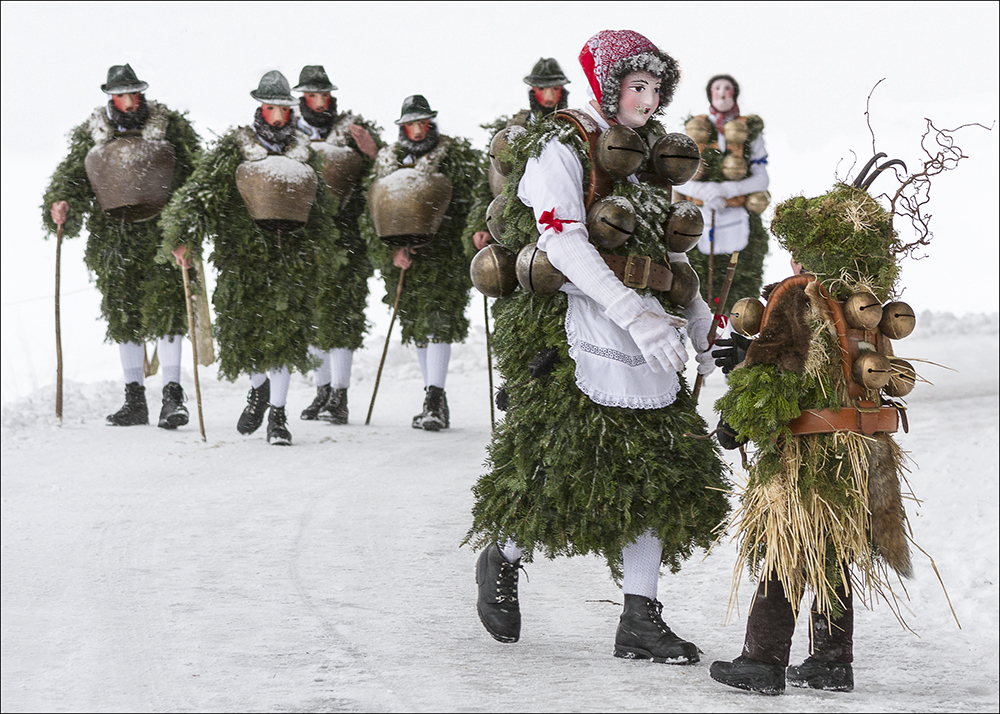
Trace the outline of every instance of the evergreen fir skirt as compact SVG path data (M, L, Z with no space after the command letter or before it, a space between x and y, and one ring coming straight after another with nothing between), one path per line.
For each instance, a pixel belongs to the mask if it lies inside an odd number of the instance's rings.
M650 527L664 543L662 562L675 572L696 547L709 547L715 527L727 519L729 483L715 444L705 437L708 431L684 382L675 403L652 411L598 406L575 386L574 365L568 356L564 329L565 295L536 297L520 292L495 304L498 361L511 402L489 445L488 471L474 487L473 525L466 540L481 548L494 540L512 539L528 554L537 549L549 556L594 553L604 556L615 577L621 576L621 549ZM555 348L561 357L550 375L532 380L526 366L540 349Z

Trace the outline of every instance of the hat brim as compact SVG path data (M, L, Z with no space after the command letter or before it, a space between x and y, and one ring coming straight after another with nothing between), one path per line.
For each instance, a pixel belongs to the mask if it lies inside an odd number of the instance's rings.
M395 125L401 125L425 119L432 119L436 117L438 113L436 110L428 113L424 112L407 114L395 121Z
M331 84L326 85L314 84L310 84L302 84L292 88L292 91L304 93L311 92L330 92L338 90L338 87Z
M255 89L249 93L254 99L264 104L269 104L285 106L293 106L299 103L295 98L278 97L270 97L259 94Z
M570 79L563 77L534 77L530 76L523 79L524 83L532 87L545 88L560 86L570 83Z
M128 94L141 92L148 88L148 83L140 81L136 84L126 85L119 87L111 87L107 84L101 85L101 90L106 93L114 95L119 94Z

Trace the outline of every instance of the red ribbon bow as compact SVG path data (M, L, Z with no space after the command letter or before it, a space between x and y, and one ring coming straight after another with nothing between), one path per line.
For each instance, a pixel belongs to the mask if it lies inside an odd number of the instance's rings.
M538 219L538 223L543 226L552 228L557 233L561 233L565 224L574 223L579 223L579 221L564 219L559 219L554 216L554 208L543 212Z

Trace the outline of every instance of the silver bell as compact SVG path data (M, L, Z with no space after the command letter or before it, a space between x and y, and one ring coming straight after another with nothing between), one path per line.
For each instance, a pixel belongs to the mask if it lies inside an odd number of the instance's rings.
M666 222L664 226L664 239L666 243L668 252L685 253L696 245L703 233L704 227L704 220L702 212L697 205L690 201L677 201L668 208Z
M566 277L551 264L543 251L539 250L536 243L531 243L522 248L517 257L516 264L516 273L517 281L524 290L536 294L552 294L556 292L567 282Z
M595 160L599 168L613 178L623 179L637 172L642 166L646 159L646 146L641 137L632 129L623 125L614 125L602 133L598 140L595 155Z
M661 178L674 185L679 185L691 180L699 169L701 158L698 146L692 138L683 133L670 133L660 138L653 146L651 162L654 170Z
M485 247L476 254L470 264L470 276L474 285L480 292L489 297L499 298L506 297L514 293L519 285L516 272L516 256L512 251L501 245L494 243Z
M611 249L619 247L631 237L636 228L636 216L633 206L627 199L617 196L609 196L593 203L587 213L587 224L590 241L599 248Z

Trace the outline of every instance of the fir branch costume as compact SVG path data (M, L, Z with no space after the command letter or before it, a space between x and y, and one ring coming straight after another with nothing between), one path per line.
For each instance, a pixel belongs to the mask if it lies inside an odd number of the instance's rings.
M147 339L188 333L184 286L177 270L158 254L162 240L161 230L156 220L129 222L111 216L102 209L86 173L85 158L92 148L112 142L121 135L116 125L109 120L107 105L96 108L89 119L71 131L69 153L54 172L42 201L43 225L54 236L57 228L48 211L54 201L66 200L71 206L63 230L64 237L73 238L85 229L88 237L84 260L89 270L93 271L102 298L101 311L108 324L106 340L117 343L141 342ZM147 101L149 115L140 131L144 139L169 141L175 151L175 164L170 189L174 193L191 175L200 150L199 138L184 115L154 101ZM202 276L192 273L192 281L200 281Z
M398 141L381 149L365 184L366 191L376 179L410 166L418 171L444 174L452 184L452 197L441 225L431 243L418 249L407 272L398 310L403 344L452 343L463 342L468 335L469 321L465 312L471 298L472 283L469 274L469 262L474 254L470 233L466 229L470 210L473 204L476 181L483 164L481 154L472 148L467 139L442 136L435 148L409 165L402 163L409 153ZM392 264L393 249L378 238L369 212L364 212L361 222L362 235L367 239L371 261L385 281L386 293L382 301L391 307L395 301L400 270Z
M342 244L337 219L339 205L322 178L321 157L312 155L307 137L296 131L281 154L310 166L318 175L318 189L305 226L295 231L261 229L252 218L236 186L236 168L244 161L263 161L269 154L248 126L226 132L204 156L190 180L174 196L161 218L166 252L183 243L197 255L206 239L214 244L210 258L219 275L212 301L217 314L216 335L219 344L220 374L231 381L241 374L261 373L285 367L305 373L315 366L307 347L316 341L314 325L314 300L320 264L330 270L349 264L349 248Z
M366 210L366 193L361 188L361 177L356 185L345 196L333 198L337 204L335 219L337 238L329 248L321 251L317 261L317 284L311 303L315 333L313 346L325 351L340 348L356 350L361 348L368 326L365 315L368 296L368 279L374 272L367 254L367 243L362 236L359 221ZM363 128L378 142L379 128L348 110L337 115L332 127L322 142L334 147L348 147L362 157L362 177L370 172L374 161L358 149L349 129L352 124Z
M594 553L604 556L615 578L621 578L622 549L650 529L664 543L662 562L675 572L696 548L710 545L715 519L728 513L723 466L711 441L681 436L707 433L683 378L674 403L659 409L626 408L599 405L579 389L566 335L567 294L537 295L520 291L494 302L494 344L498 368L506 382L510 405L505 420L497 425L489 448L488 471L474 487L473 525L466 539L477 547L510 537L530 556L537 549L549 556ZM586 145L572 124L549 120L536 125L509 147L514 169L504 186L507 199L503 244L515 252L538 238L532 211L517 199L517 188L529 158L538 156L548 142L557 141L574 148L587 174L591 165ZM670 202L669 192L654 186L623 181L615 183L614 194L628 199L637 208L638 228L626 244L609 252L619 255L636 254L665 257L661 220ZM527 366L538 353L554 349L559 358L549 376L532 380ZM663 129L653 122L638 131L651 146ZM647 289L642 293L655 296L668 313L680 314L663 294Z

